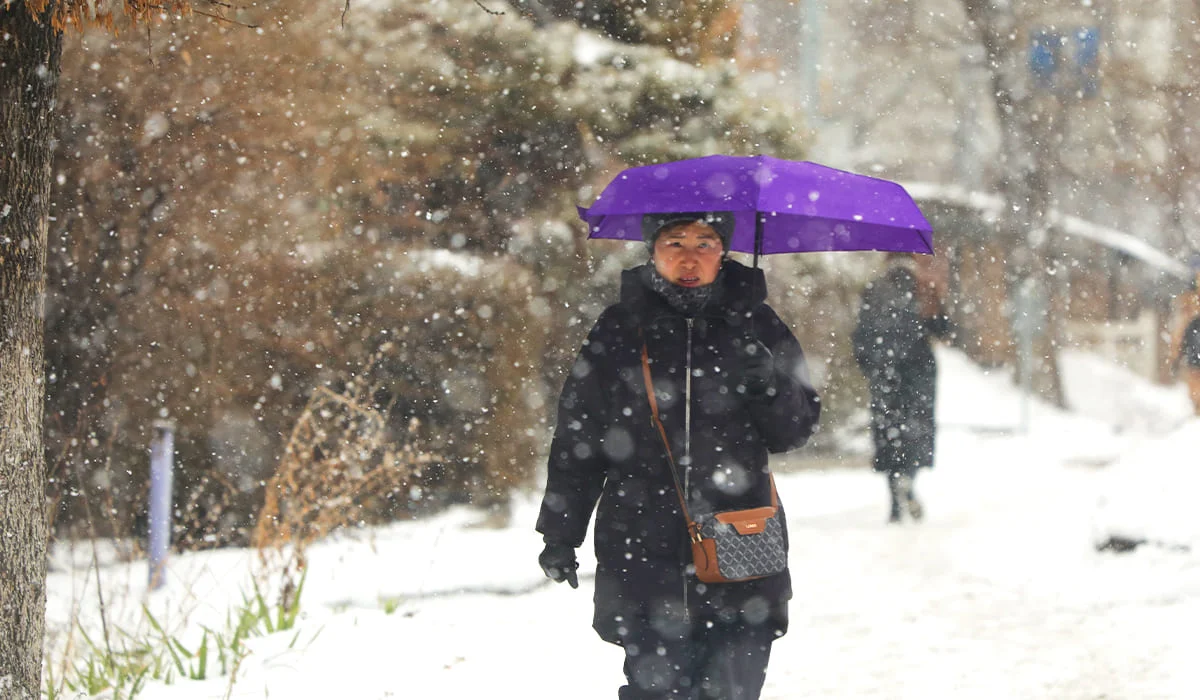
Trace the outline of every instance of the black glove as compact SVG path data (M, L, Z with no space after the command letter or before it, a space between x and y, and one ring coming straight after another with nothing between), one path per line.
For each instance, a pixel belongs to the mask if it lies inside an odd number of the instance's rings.
M760 340L747 345L742 355L742 383L745 388L746 394L752 398L760 398L766 396L773 384L774 374L774 364L773 357L769 349Z
M578 579L576 571L578 567L574 547L566 544L556 543L547 543L538 560L546 576L557 582L567 581L572 588L578 588Z

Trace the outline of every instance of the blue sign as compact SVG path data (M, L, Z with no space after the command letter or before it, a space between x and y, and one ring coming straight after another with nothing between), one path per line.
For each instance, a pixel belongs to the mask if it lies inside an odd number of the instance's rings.
M1099 63L1101 43L1100 30L1095 27L1078 27L1068 31L1046 28L1033 30L1030 34L1028 60L1032 82L1035 89L1066 97L1092 98L1099 92Z
M1056 91L1056 78L1059 71L1059 55L1061 51L1061 37L1055 32L1048 30L1036 30L1030 36L1029 65L1035 88L1046 91Z
M1099 70L1100 34L1099 29L1092 27L1080 27L1074 33L1074 61L1073 66L1076 73L1075 80L1077 91L1081 97L1088 98L1096 96L1099 88Z

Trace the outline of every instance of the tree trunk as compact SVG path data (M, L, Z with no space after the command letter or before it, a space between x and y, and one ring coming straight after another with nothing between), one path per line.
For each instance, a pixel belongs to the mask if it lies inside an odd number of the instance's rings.
M1033 340L1033 366L1022 371L1031 371L1031 383L1035 392L1056 405L1065 405L1057 363L1058 334L1062 271L1052 274L1050 269L1061 265L1050 250L1046 220L1050 202L1045 153L1050 147L1040 107L1023 75L1025 54L1022 44L1027 34L1018 25L1012 3L998 0L962 0L966 16L975 30L984 49L1001 135L1000 191L1008 205L1001 214L1001 233L1010 252L1008 263L1010 291L1032 279L1039 318L1032 320L1036 327ZM1014 309L1014 335L1018 326L1031 320L1015 318L1027 309ZM1017 296L1010 292L1010 301Z
M16 700L35 700L40 697L46 591L45 475L42 436L43 398L43 305L54 103L60 69L61 35L49 26L38 23L21 0L0 7L0 301L0 521L4 530L0 542L0 697Z

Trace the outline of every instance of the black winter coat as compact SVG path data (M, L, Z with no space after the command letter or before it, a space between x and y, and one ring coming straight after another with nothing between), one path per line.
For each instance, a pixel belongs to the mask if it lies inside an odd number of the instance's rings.
M854 355L867 381L871 399L871 424L874 447L873 467L875 471L911 474L920 467L932 467L935 447L935 404L937 375L936 362L929 340L932 335L945 335L949 330L949 320L942 314L927 319L921 316L916 291L916 277L902 266L893 266L881 277L868 285L862 296L857 324L853 334Z
M782 452L803 445L816 427L820 408L799 343L765 301L763 272L726 260L712 298L695 319L686 318L642 282L641 267L623 272L620 302L605 309L590 332L561 392L556 429L549 456L547 484L536 529L549 541L581 546L593 508L597 508L594 539L597 564L594 627L603 639L620 645L626 637L637 638L635 627L686 613L706 620L741 615L753 621L774 623L781 633L786 630L786 602L791 596L789 572L747 582L703 585L686 572L691 557L683 515L661 437L653 425L642 372L641 349L645 339L660 413L694 513L755 507L771 503L767 452ZM765 344L774 354L774 391L759 401L748 397L740 383L741 352L753 337ZM690 466L686 466L687 370L691 361Z
M1187 367L1193 369L1200 369L1200 315L1189 322L1182 335L1179 356L1179 360Z

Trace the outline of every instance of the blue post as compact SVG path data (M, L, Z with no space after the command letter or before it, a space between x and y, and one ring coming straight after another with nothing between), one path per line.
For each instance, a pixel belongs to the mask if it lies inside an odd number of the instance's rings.
M151 446L151 462L149 512L149 589L154 590L163 586L165 578L165 564L171 539L173 478L173 442L174 424L169 421L155 421L154 426L154 435Z
M1020 427L1021 434L1028 435L1031 430L1031 419L1032 375L1036 362L1034 355L1034 339L1038 334L1043 333L1048 304L1043 287L1031 277L1027 277L1016 290L1014 297L1014 306L1012 324L1018 343L1018 361L1021 380Z

